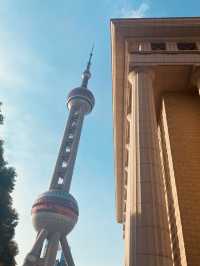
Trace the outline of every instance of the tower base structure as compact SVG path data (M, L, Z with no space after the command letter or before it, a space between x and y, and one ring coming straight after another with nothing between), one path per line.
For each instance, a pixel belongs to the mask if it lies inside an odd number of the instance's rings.
M198 266L200 259L200 236L198 227L200 219L200 184L199 180L200 172L200 136L199 132L200 126L200 46L200 18L154 18L150 19L115 19L111 21L112 49L113 106L115 156L117 221L123 224L123 235L125 242L125 266L132 266L181 266Z
M60 233L57 232L53 233L49 236L47 235L47 231L45 230L41 230L38 235L32 249L28 254L25 259L23 266L55 266L56 260L56 256L58 248L59 242L60 242L65 260L66 264L69 266L75 266L68 243L65 237L61 237ZM44 257L41 258L41 253L45 238L48 237L48 242L44 256Z

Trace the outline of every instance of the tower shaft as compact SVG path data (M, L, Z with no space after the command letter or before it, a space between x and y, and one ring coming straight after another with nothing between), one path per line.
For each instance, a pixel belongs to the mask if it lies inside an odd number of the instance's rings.
M80 107L73 106L70 111L67 123L62 141L59 153L54 171L51 182L50 187L50 189L59 189L69 191L73 173L78 148L81 132L84 116L84 114Z

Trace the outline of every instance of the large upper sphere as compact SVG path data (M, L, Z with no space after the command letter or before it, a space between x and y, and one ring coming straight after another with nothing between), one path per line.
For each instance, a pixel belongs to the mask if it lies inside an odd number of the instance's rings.
M82 87L79 87L74 89L69 93L67 101L67 103L68 108L71 109L72 106L75 105L78 107L81 107L85 114L87 114L91 112L93 108L95 103L95 99L92 93L92 92L87 89Z
M40 231L42 229L47 229L48 232L59 232L66 235L71 231L77 222L79 213L78 209L78 205L76 201L71 194L65 191L57 190L50 190L40 195L34 203L31 211L33 224L36 231Z

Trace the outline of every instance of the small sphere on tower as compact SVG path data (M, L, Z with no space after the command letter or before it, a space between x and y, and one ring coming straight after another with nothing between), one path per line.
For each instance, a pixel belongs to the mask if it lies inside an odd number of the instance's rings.
M74 89L69 93L67 101L67 105L69 109L74 105L77 107L81 107L85 114L87 114L91 112L93 108L95 103L95 99L91 91L85 88L79 87Z

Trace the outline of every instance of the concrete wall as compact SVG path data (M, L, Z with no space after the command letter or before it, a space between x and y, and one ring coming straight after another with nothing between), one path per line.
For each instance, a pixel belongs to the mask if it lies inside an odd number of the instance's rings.
M168 191L168 195L169 219L171 223L171 228L172 236L171 240L173 245L175 265L179 265L180 260L183 261L181 265L196 266L200 266L200 173L200 97L197 95L178 93L174 92L163 95L163 100L160 125L161 125L162 139L162 144L164 157L164 161L166 184L166 188ZM184 249L186 254L187 264L184 258Z

